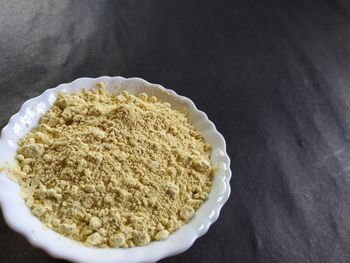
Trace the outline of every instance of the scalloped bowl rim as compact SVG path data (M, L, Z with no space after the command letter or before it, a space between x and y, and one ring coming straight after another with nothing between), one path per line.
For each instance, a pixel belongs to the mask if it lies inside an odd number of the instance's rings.
M210 121L205 113L198 110L193 101L157 84L152 84L140 78L129 78L104 76L97 78L79 78L70 83L65 83L47 90L40 95L25 102L17 113L10 118L9 123L1 130L0 145L0 166L4 166L8 162L13 164L17 146L17 141L37 125L40 118L54 103L57 91L69 92L92 88L99 82L104 81L111 92L125 89L132 93L145 91L151 95L155 95L170 102L177 110L186 111L192 123L204 136L207 142L213 146L213 152L211 158L212 163L220 167L215 175L214 182L208 198L196 212L194 218L174 233L166 240L152 242L146 246L130 248L94 248L86 247L77 242L62 236L52 230L47 228L32 214L19 193L19 187L17 183L9 179L4 171L0 176L0 203L5 220L10 227L26 237L33 246L43 249L51 256L77 262L102 262L106 263L129 262L154 262L166 257L181 253L191 247L195 240L206 233L211 225L217 220L221 209L228 199L231 191L229 182L231 177L230 160L226 152L226 144L224 138L216 129L215 125Z

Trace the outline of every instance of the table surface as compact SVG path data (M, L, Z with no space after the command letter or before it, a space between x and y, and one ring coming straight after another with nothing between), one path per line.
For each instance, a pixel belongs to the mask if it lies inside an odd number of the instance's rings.
M159 83L194 100L200 110L204 110L226 139L228 152L232 161L232 193L219 218L206 235L201 238L185 253L159 261L164 263L181 262L350 262L350 109L350 41L350 1L280 1L274 0L206 1L48 1L0 0L0 126L4 126L25 100L38 95L48 88L84 76L119 75L127 77L138 76L155 83ZM9 229L0 216L0 258L2 262L61 262L34 248L20 235Z

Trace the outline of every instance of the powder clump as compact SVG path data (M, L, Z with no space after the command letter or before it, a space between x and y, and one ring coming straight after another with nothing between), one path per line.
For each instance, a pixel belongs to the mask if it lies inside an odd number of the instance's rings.
M132 95L125 91L119 94L113 94L106 92L102 84L99 89L74 93L60 93L54 106L42 118L38 127L33 130L19 142L20 147L17 154L16 178L21 186L21 193L33 213L46 225L63 235L81 242L88 246L107 247L129 247L146 245L152 241L165 239L193 217L195 211L206 199L211 186L213 169L210 163L211 148L189 122L185 114L171 108L170 103L162 102L156 97L142 93L137 96Z

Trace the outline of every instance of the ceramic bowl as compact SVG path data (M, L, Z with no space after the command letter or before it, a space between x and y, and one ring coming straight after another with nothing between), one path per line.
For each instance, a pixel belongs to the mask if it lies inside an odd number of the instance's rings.
M0 140L0 167L15 163L15 158L18 140L38 125L40 118L55 102L57 92L75 92L83 88L88 89L94 88L98 82L104 81L109 92L125 90L132 94L143 92L156 96L162 100L171 103L172 107L178 110L187 112L192 125L203 134L205 139L212 147L211 163L220 167L215 175L213 185L208 198L196 212L193 219L163 241L155 241L145 246L129 248L95 248L87 247L73 240L64 237L43 225L39 219L33 215L20 195L20 186L8 177L5 170L0 175L0 203L5 220L10 227L25 236L31 244L44 250L51 256L77 262L87 262L91 263L100 262L106 263L129 262L155 262L163 258L180 253L191 247L195 240L207 232L210 225L216 221L223 206L229 197L230 193L230 186L229 181L231 176L230 165L230 160L226 152L226 147L224 138L216 129L214 124L209 120L204 112L198 110L191 100L159 85L153 84L139 78L109 77L105 76L97 78L80 78L70 83L60 85L55 88L49 89L39 96L29 100L24 103L17 114L11 117L10 121L2 130Z

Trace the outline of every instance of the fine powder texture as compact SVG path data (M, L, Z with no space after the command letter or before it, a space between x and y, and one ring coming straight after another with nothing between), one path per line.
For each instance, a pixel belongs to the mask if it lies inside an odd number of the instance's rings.
M61 93L53 107L43 116L38 127L33 130L19 142L20 147L17 154L18 165L16 174L24 199L33 212L45 225L63 235L81 242L88 246L107 247L129 247L145 245L152 241L165 239L193 217L195 211L206 199L212 183L213 171L210 161L211 147L205 143L201 134L194 129L184 114L171 108L169 103L159 101L155 96L149 97L144 93L134 96L125 91L119 94L110 94L101 87L90 91L85 90L75 93Z

